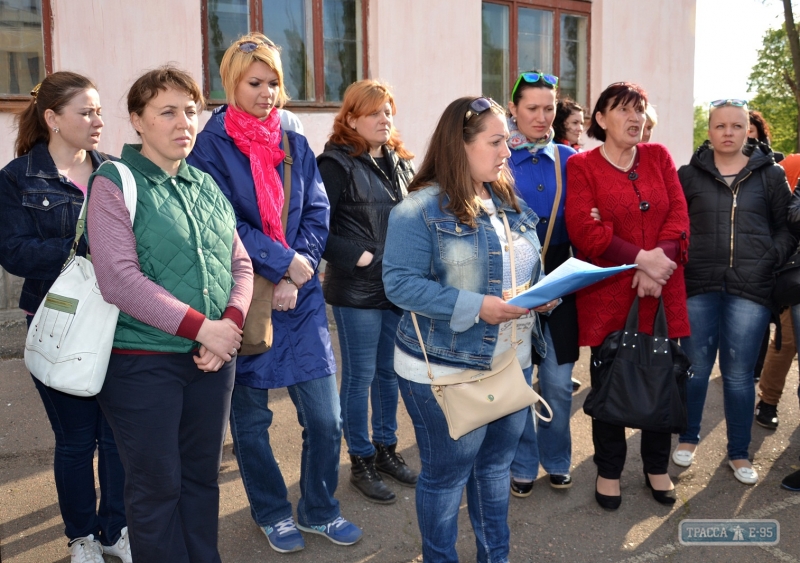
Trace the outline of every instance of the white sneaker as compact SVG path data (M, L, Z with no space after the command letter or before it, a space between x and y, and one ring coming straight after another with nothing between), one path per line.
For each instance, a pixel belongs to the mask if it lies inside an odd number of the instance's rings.
M102 546L103 553L117 557L121 559L123 563L132 563L132 559L130 545L128 538L128 529L126 525L121 531L121 535L118 541L113 546Z
M94 536L91 534L86 537L77 538L70 543L69 547L71 555L71 563L104 563L102 546L99 541L95 540Z

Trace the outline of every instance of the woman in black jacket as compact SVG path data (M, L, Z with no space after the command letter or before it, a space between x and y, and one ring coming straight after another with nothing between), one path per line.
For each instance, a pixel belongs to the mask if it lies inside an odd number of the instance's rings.
M382 480L381 473L406 486L415 487L417 476L396 452L398 388L393 362L394 338L401 313L385 296L382 279L382 258L390 210L402 200L413 175L412 154L405 149L392 122L396 109L393 97L385 85L373 80L363 80L350 85L346 91L341 109L334 121L333 131L323 153L318 158L319 169L330 201L330 233L324 256L327 261L323 290L326 302L332 305L339 336L343 364L340 396L344 433L351 459L350 485L368 500L382 504L394 503L397 497ZM367 418L368 398L371 398L373 442L370 442Z
M719 350L726 416L729 464L737 480L746 484L755 484L759 478L748 459L754 400L753 372L761 340L772 311L773 271L783 263L794 248L794 239L787 226L787 208L791 195L783 169L776 164L769 146L764 144L746 145L749 118L745 102L738 100L718 100L710 105L708 142L699 148L688 165L681 167L679 176L687 201L691 224L691 239L685 275L691 336L681 342L693 364L694 376L688 383L688 429L680 437L672 459L677 465L690 466L700 437L700 426L710 373Z

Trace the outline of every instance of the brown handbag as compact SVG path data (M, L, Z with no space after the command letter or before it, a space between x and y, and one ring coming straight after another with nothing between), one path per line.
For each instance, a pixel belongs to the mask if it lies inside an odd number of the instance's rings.
M415 313L411 312L411 316L427 367L433 394L445 416L451 438L457 440L462 436L484 425L531 406L540 400L550 413L550 418L545 418L534 409L533 413L546 421L552 420L552 410L545 400L528 385L516 355L516 319L512 325L512 347L494 358L490 370L477 370L471 369L434 379ZM509 245L512 283L512 296L516 296L516 277L512 236L505 213L501 212Z
M266 352L272 347L273 339L272 314L272 303L274 288L274 283L263 277L254 273L253 294L248 314L243 329L243 336L239 355L256 355ZM283 137L283 144L285 153L284 164L284 202L281 215L282 225L285 233L286 229L291 191L291 167L293 163L290 153L288 138L285 131Z

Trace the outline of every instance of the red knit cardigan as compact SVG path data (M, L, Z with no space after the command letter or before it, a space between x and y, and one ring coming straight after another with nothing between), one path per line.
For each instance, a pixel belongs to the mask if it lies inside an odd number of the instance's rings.
M634 182L629 177L629 173L620 171L607 162L598 149L574 155L567 162L568 185L565 214L570 240L577 249L579 258L603 267L620 265L603 256L616 236L640 249L651 250L657 246L665 246L673 249L671 258L678 263L678 267L662 290L670 338L690 335L686 301L683 265L688 259L689 221L687 206L673 160L665 147L658 144L640 144L634 169L638 177ZM629 270L580 291L577 296L580 346L598 346L612 332L623 328L636 292L631 286L635 270ZM640 330L651 333L658 300L646 297L640 305ZM593 206L599 209L602 221L597 223L589 214ZM640 202L650 203L647 211L640 211Z

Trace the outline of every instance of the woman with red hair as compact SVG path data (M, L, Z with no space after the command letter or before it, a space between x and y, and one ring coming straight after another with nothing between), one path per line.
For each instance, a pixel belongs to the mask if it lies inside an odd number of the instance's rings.
M326 302L332 305L340 341L343 367L340 397L344 434L351 460L350 485L370 502L389 505L397 500L395 493L382 481L382 474L405 486L414 487L418 478L396 451L398 389L397 376L394 370L394 336L402 312L386 298L382 280L382 258L390 211L403 199L413 176L412 154L405 149L393 124L396 108L393 96L385 84L372 80L361 80L348 87L324 152L318 158L319 169L330 201L330 232L324 256L327 261L323 290ZM369 398L372 408L372 441L370 441L367 417Z

